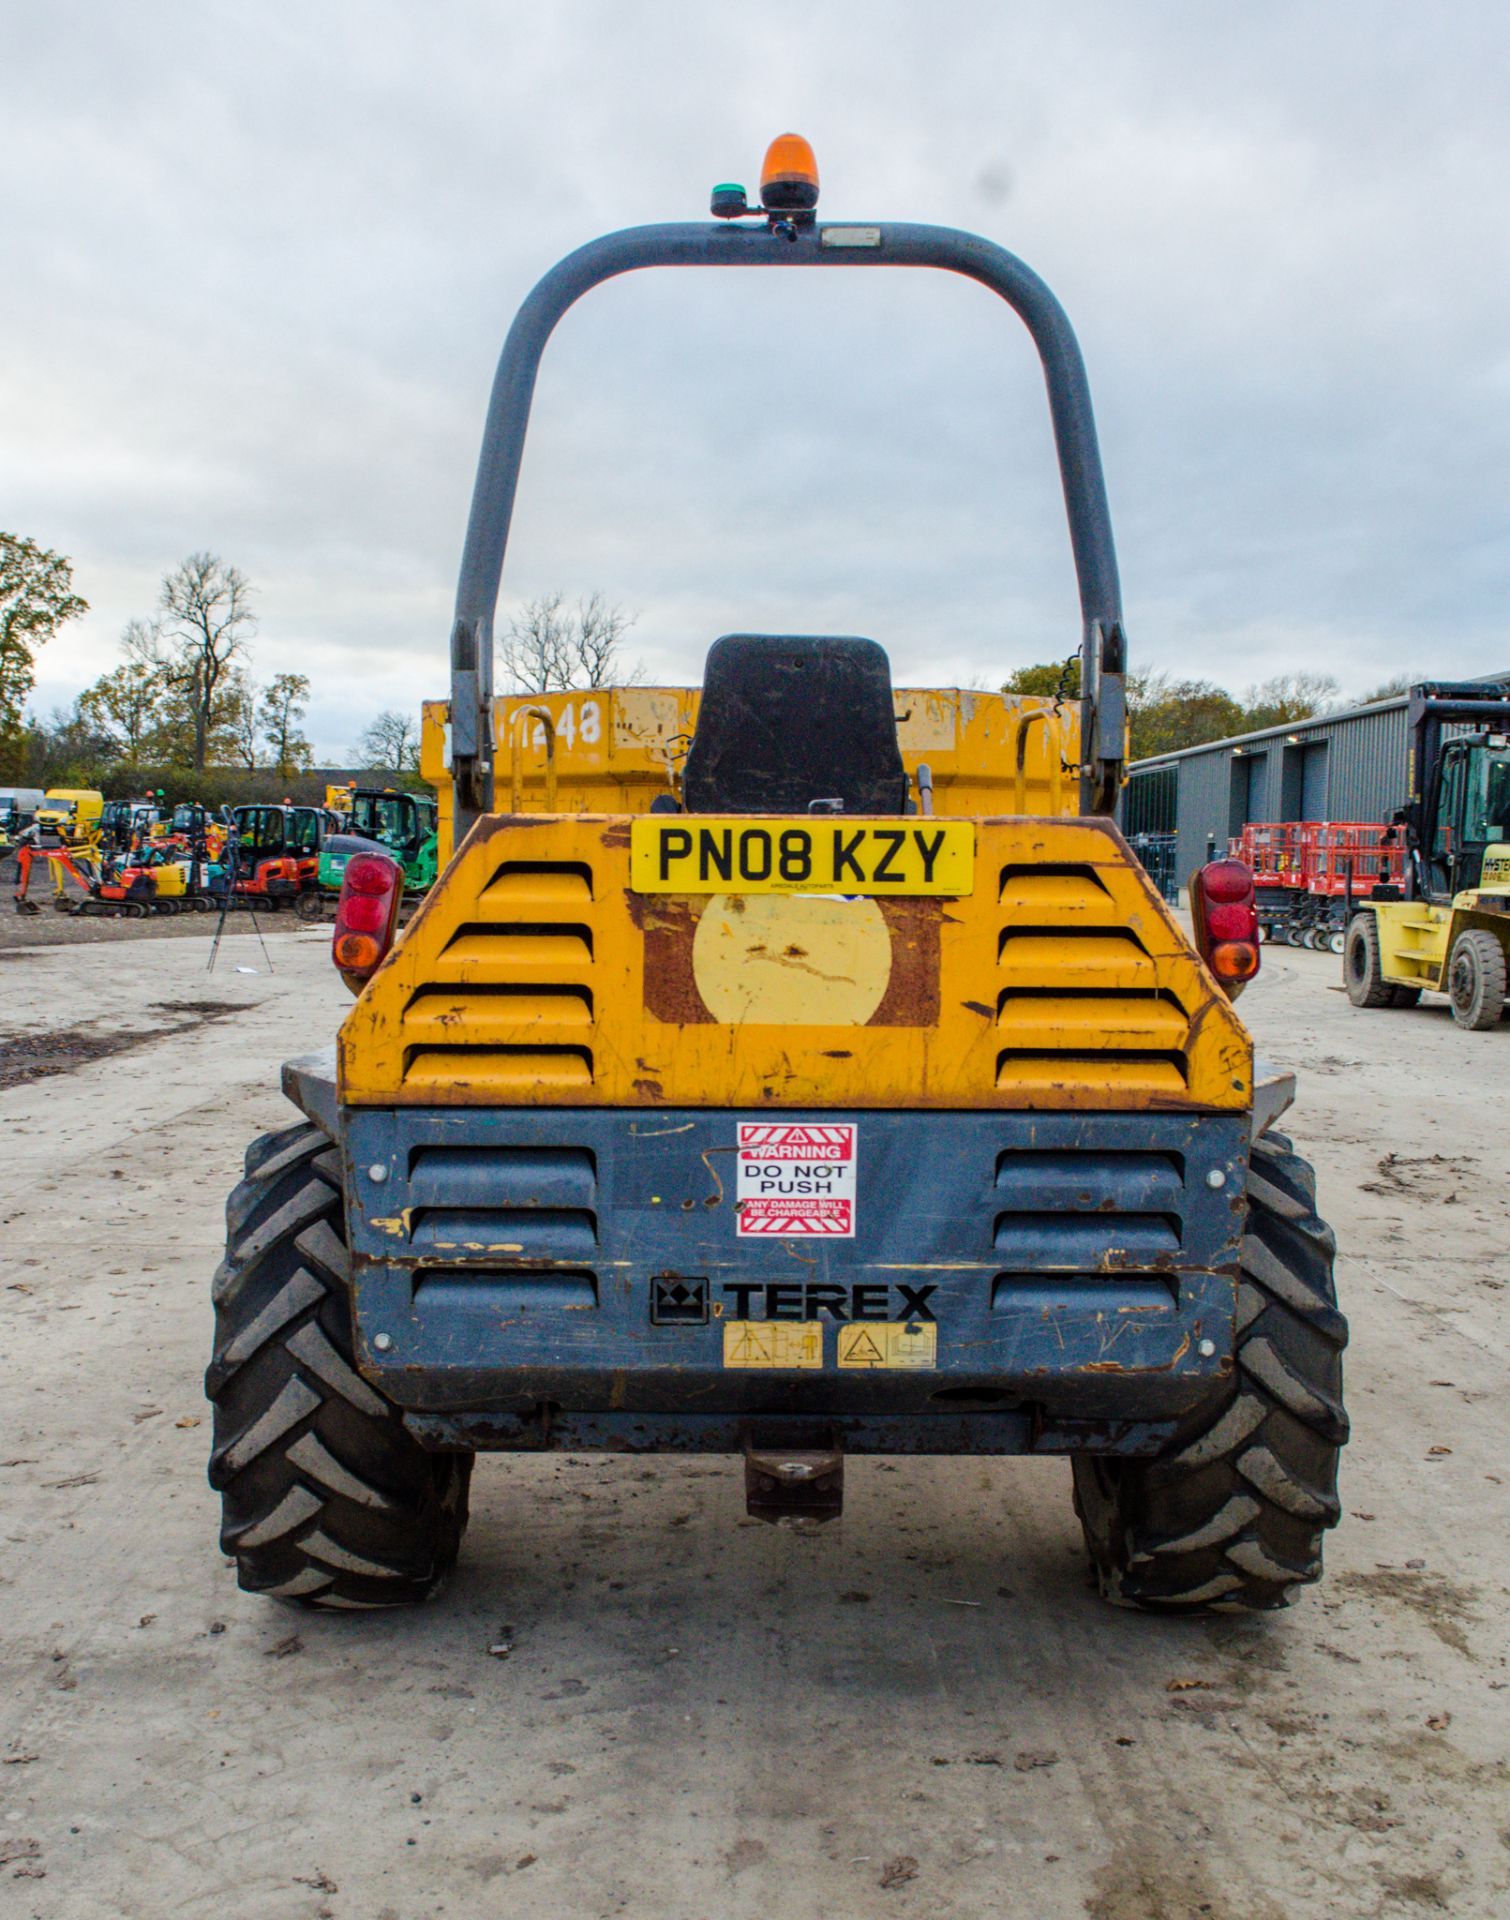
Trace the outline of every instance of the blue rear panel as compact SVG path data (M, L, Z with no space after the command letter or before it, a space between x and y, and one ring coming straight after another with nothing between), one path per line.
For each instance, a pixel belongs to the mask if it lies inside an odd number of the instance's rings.
M741 1419L782 1416L840 1421L853 1448L1016 1451L1031 1445L1142 1450L1230 1372L1237 1257L1248 1151L1245 1118L1164 1114L783 1113L347 1109L343 1115L359 1360L432 1439L518 1446L548 1423L588 1444L710 1445L736 1444ZM739 1237L736 1218L738 1124L773 1122L856 1127L853 1236ZM786 1328L808 1328L807 1367L729 1365L728 1323L756 1329L735 1351L786 1351ZM904 1328L905 1365L841 1367L840 1352L873 1351L852 1328Z

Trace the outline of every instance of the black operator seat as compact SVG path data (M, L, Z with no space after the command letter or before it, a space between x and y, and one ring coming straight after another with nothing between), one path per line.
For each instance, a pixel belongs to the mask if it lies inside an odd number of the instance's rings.
M814 801L841 800L844 813L899 814L905 811L908 783L899 748L888 657L877 643L861 637L737 635L717 639L707 657L696 731L682 772L685 810L696 813L806 814Z

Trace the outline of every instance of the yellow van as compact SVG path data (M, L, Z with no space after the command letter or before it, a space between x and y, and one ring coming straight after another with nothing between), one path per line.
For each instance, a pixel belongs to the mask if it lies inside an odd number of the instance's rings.
M36 823L70 844L92 840L98 836L104 804L103 794L96 790L58 788L48 790L36 814Z

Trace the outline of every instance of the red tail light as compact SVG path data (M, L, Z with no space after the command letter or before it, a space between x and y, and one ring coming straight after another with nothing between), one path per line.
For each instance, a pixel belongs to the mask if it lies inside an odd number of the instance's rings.
M1233 998L1259 970L1261 952L1255 900L1255 881L1252 869L1240 860L1229 858L1208 863L1194 874L1189 890L1197 950L1229 997Z
M332 941L332 961L352 985L365 981L378 967L392 946L403 889L402 875L395 861L379 854L358 854L346 862Z

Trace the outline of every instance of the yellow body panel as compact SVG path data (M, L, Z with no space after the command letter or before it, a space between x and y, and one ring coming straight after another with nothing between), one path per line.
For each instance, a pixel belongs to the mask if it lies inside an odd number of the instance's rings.
M496 801L510 812L643 813L660 794L679 793L680 768L695 727L701 694L698 688L633 688L504 697L494 701ZM1079 703L1071 700L1058 712L1049 700L956 689L896 689L893 695L902 757L909 774L925 763L933 775L936 814L955 818L1007 813L1062 818L1077 806ZM425 702L422 712L421 772L436 791L439 813L439 856L442 867L453 851L452 798L445 740L449 703Z
M847 899L807 894L644 895L630 888L630 817L523 814L485 817L449 866L347 1017L340 1039L341 1098L352 1105L489 1105L1246 1110L1251 1100L1251 1045L1247 1032L1112 824L1100 819L977 818L974 892L960 898Z
M1450 907L1418 901L1361 903L1375 915L1379 938L1381 974L1387 983L1444 992L1445 969L1457 937L1467 929L1480 929L1494 934L1510 958L1510 914L1481 902L1478 890L1457 895Z

